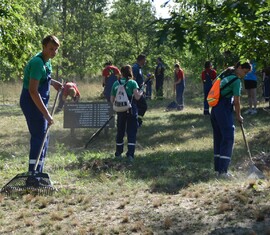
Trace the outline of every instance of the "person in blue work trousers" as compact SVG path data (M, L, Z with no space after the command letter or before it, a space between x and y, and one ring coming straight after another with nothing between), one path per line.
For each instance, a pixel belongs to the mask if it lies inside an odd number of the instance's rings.
M52 69L51 60L53 58L57 55L60 43L57 37L53 35L47 35L42 41L42 51L30 59L24 70L23 86L20 98L20 106L25 117L30 135L30 143L29 166L29 172L33 172L42 144L48 125L52 125L54 122L53 118L47 109L50 96L50 84L57 90L62 89L62 84L59 82L51 78ZM38 172L42 172L49 141L47 136L36 171Z
M137 83L140 89L141 89L144 84L144 78L142 68L145 65L146 61L146 55L142 54L140 54L137 58L136 62L132 67L132 71L134 78L134 79ZM142 95L140 99L137 103L138 113L138 120L139 126L141 126L143 122L143 117L145 114L148 108L146 100L144 95Z
M221 73L218 77L222 78L220 85L220 88L227 86L221 90L221 97L217 105L212 108L211 113L211 122L213 130L214 154L214 169L217 173L218 177L228 179L232 178L232 175L228 171L232 155L233 146L234 142L234 131L235 127L233 121L233 105L235 112L237 121L242 124L243 120L241 115L240 100L241 90L242 88L240 79L245 77L247 73L251 70L251 64L247 62L243 63L238 62L234 67L230 67ZM230 84L226 86L227 82ZM233 79L234 81L230 83Z
M207 96L212 86L212 83L214 79L215 79L217 74L216 73L216 69L215 71L212 67L212 63L210 61L206 61L205 64L205 68L202 72L201 76L203 84L204 98L204 109L203 114L206 115L210 115L208 102L207 101Z
M147 76L148 81L146 86L145 99L147 100L151 100L152 98L152 86L154 78L154 75L150 73L148 73Z
M120 71L117 67L113 65L111 61L109 61L105 63L105 67L102 72L102 78L103 76L102 84L104 88L103 94L107 101L110 102L110 97L112 86L116 80L120 77Z
M130 65L126 65L121 68L121 74L122 76L120 80L114 83L111 92L111 102L114 102L118 87L119 83L124 84L126 83L125 87L128 97L131 102L132 108L127 111L123 112L117 112L117 127L116 144L116 148L115 157L120 158L123 152L124 148L124 137L126 132L127 134L128 146L126 156L131 163L134 159L135 147L136 143L136 139L138 124L138 113L137 102L141 97L143 95L143 91L140 90L138 85L133 76L132 69Z
M181 68L179 63L176 63L174 66L174 72L175 78L174 87L176 94L177 109L178 111L182 111L184 108L184 99L185 81L185 77L183 69Z
M159 58L158 56L157 61L157 65L155 70L156 86L156 98L159 99L163 99L163 91L164 75L164 70L165 70L163 62L160 56Z

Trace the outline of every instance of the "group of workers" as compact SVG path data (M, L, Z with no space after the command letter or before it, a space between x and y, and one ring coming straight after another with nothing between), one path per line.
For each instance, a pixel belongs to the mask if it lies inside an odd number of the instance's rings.
M60 46L58 38L53 35L48 35L42 40L43 50L32 58L25 67L23 83L23 87L20 99L21 108L25 116L31 137L30 142L29 167L29 171L33 171L40 148L48 126L53 124L53 118L48 109L49 94L51 85L62 94L57 110L60 111L67 96L70 96L74 101L78 101L80 97L80 93L75 83L71 82L63 84L51 78L52 67L51 63L51 59L55 57ZM232 68L232 73L222 80L221 87L230 81L235 75L238 79L225 88L221 94L221 98L217 106L213 107L210 115L208 103L206 101L206 95L211 87L213 81L217 75L210 61L207 61L202 76L205 96L204 105L204 114L210 116L213 129L214 143L214 168L218 175L224 177L229 177L228 169L231 159L234 137L233 108L234 105L237 120L241 123L243 122L240 109L241 79L245 77L255 66L249 63L239 63ZM124 150L124 136L127 132L127 149L126 156L131 163L134 159L137 129L141 126L143 117L147 109L146 97L143 94L143 89L146 84L143 75L142 68L145 64L146 60L146 56L141 54L134 65L124 65L120 70L110 62L107 63L102 73L103 77L104 95L108 102L113 102L115 97L119 81L126 84L125 86L128 96L132 102L132 109L122 113L117 113L117 129L115 158L121 158ZM185 85L185 79L183 71L178 63L175 66L175 86L179 111L183 109L183 92ZM155 74L156 82L157 97L162 99L163 95L164 66L161 58L158 58ZM38 163L37 171L42 172L45 158L48 146L48 136ZM254 82L246 82L246 89L254 89ZM250 92L250 96L253 97L254 93ZM251 97L250 106L253 101Z

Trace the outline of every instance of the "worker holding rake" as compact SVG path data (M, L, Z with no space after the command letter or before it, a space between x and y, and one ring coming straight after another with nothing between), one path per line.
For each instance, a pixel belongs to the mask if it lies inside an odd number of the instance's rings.
M243 120L241 114L240 103L241 87L241 83L240 78L244 78L247 73L251 70L251 65L247 62L241 64L239 61L235 67L231 67L224 71L222 73L219 77L222 77L220 87L227 87L222 89L220 93L221 97L217 105L212 108L211 113L211 123L213 128L214 148L214 166L215 170L220 178L230 179L232 176L228 171L229 166L231 159L234 141L234 131L235 127L233 121L233 105L234 107L237 121L242 124Z
M33 172L35 168L36 162L40 152L42 151L36 169L37 172L42 172L45 158L48 146L48 136L45 141L43 149L41 150L48 125L49 126L53 124L53 118L48 109L48 104L50 96L50 84L57 90L62 89L62 84L59 82L51 78L52 69L51 60L53 58L57 55L60 44L58 38L52 35L48 35L42 41L42 51L30 59L26 66L24 71L23 86L20 98L20 105L26 120L29 131L31 136L30 143L29 166L29 172Z

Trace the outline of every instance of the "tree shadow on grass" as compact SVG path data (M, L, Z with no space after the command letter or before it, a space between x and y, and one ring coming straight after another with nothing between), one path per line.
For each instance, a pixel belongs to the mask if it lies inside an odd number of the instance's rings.
M12 156L9 152L4 150L0 150L0 160L2 160L11 159L12 157Z
M257 222L259 221L251 223L249 228L245 227L235 226L230 226L223 228L217 228L213 230L208 234L211 235L229 235L227 234L234 235L238 235L257 234L269 234L270 230L270 228L268 224L263 222Z
M137 140L139 148L154 148L159 147L160 144L166 145L167 144L183 144L191 138L195 139L212 135L209 117L204 117L203 115L186 113L173 113L173 112L161 117L157 116L145 120L142 127L138 129ZM71 136L70 129L51 130L50 141L50 148L53 147L53 143L63 144L71 151L77 150L78 151L82 151L91 137L97 130L93 128L84 128L80 129L75 129L75 136ZM88 146L86 150L115 152L115 139L117 131L116 127L114 128L110 128L106 134L104 129L100 134L95 137Z
M22 115L22 111L19 105L15 104L13 105L0 105L1 112L0 113L0 117L6 117L15 116L17 117Z
M179 190L187 186L192 183L205 182L213 177L213 171L211 170L212 164L212 159L210 156L209 151L185 151L181 152L158 152L147 155L136 157L133 163L130 163L126 158L118 159L112 158L96 159L90 156L90 152L85 154L77 163L73 163L66 167L70 170L75 169L82 169L88 171L91 175L93 177L99 178L100 175L105 173L114 175L118 172L122 173L129 172L129 176L131 180L142 180L149 184L151 192L167 193L172 194L177 194Z
M180 152L174 152L170 153L166 152L159 152L145 156L139 157L134 164L134 166L132 169L132 177L135 179L142 179L151 182L150 188L153 192L178 193L180 189L185 187L192 183L208 181L213 175L211 171L212 155L204 151L182 151Z
M147 154L143 151L138 151L136 159L132 165L125 159L117 160L112 157L115 150L115 141L116 129L109 131L109 135L100 134L85 151L84 147L91 135L83 136L80 141L81 149L71 148L71 151L76 151L79 157L79 162L69 164L66 169L82 169L90 172L93 176L98 178L102 173L120 172L122 173L129 172L129 177L133 180L143 180L149 184L151 192L161 192L173 194L178 193L180 189L185 187L192 183L203 181L207 181L213 176L212 165L212 149L197 151L191 149L187 151L178 151L174 149L162 150ZM160 149L160 144L179 145L179 143L184 144L192 138L199 138L207 136L211 133L210 126L210 120L202 115L182 112L173 112L161 117L152 117L144 122L143 127L138 130L138 149L156 148ZM108 152L108 157L103 158L95 157L95 153L99 151L103 152L104 157L104 152ZM70 141L67 137L66 142L69 146L78 143L76 139Z

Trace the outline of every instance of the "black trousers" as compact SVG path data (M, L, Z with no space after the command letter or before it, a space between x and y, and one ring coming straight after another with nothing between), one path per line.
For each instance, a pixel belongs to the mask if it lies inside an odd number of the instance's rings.
M139 117L143 117L145 113L146 112L148 107L147 104L146 100L144 95L137 101L138 115Z

